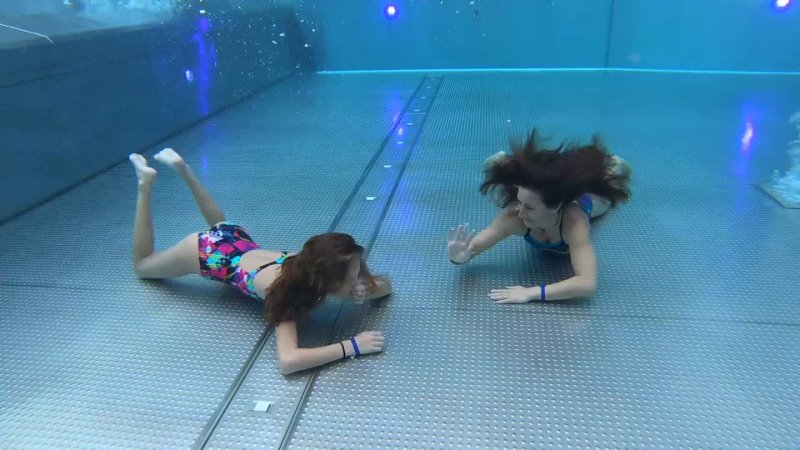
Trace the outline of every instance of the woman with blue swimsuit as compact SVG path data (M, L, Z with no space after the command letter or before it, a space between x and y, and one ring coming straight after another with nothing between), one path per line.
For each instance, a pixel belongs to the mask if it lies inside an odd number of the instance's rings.
M157 173L142 155L133 153L129 157L135 168L138 180L138 193L133 236L133 270L142 279L160 279L194 274L230 285L246 295L263 302L263 313L267 321L275 327L279 369L284 375L343 359L382 351L384 338L380 331L365 331L343 341L319 347L299 347L296 322L322 303L329 294L359 302L389 295L392 291L388 278L371 274L364 260L364 248L357 244L352 236L342 233L325 233L311 237L297 254L261 248L242 226L225 220L224 213L195 176L189 166L178 153L168 147L154 156L156 160L170 167L187 183L210 229L191 233L174 246L160 251L154 251L150 196Z
M561 300L594 295L597 284L597 267L594 249L590 240L590 220L604 214L620 202L627 201L630 195L629 185L631 170L625 161L609 154L596 136L589 145L577 146L562 145L552 150L541 148L535 129L530 135L524 146L512 144L512 155L500 152L487 159L485 166L486 177L480 189L483 194L499 190L499 205L502 209L488 228L478 233L472 232L464 225L451 229L448 244L449 259L455 264L464 264L508 237L517 235L537 249L569 255L574 273L572 277L553 284L528 287L518 286L492 290L488 296L498 303L518 303Z

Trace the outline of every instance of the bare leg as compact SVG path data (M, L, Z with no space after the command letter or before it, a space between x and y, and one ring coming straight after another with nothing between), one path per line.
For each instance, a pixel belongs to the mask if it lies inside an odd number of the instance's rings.
M190 188L194 198L203 216L210 227L226 219L222 210L207 191L198 179L194 175L190 167L177 152L170 148L165 148L153 157L154 159L170 167L177 172Z
M153 249L154 245L151 205L151 196L152 186L156 176L156 170L148 166L146 159L138 154L131 154L129 158L135 167L138 180L138 193L133 234L133 264L135 273L141 278L167 278L181 276L200 272L196 233L189 235L178 244L166 250L154 253Z
M133 237L133 257L134 263L152 254L154 244L152 223L151 200L151 196L152 186L155 180L157 174L154 168L148 167L145 158L138 154L131 154L129 157L135 168L138 180L138 192L135 217Z

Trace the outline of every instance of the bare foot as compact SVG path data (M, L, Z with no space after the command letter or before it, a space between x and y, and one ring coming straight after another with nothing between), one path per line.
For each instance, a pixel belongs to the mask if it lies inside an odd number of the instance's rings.
M505 151L499 151L486 159L483 164L484 170L488 171L496 165L501 163L509 158Z
M614 174L630 177L633 171L629 164L623 159L613 154L612 158L616 164L612 170Z
M156 170L148 166L147 160L141 155L136 153L133 153L128 156L135 168L138 181L140 186L145 185L151 185L157 174Z
M171 148L165 148L154 156L154 159L158 161L163 164L170 166L173 170L178 170L182 169L187 166L187 165L181 156Z

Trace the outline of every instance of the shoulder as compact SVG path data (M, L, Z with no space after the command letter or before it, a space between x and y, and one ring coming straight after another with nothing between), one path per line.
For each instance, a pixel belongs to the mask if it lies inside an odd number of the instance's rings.
M516 205L509 205L498 213L495 218L492 227L505 232L510 235L512 234L517 235L525 235L528 229L518 215L518 211Z
M583 209L575 203L571 203L565 207L564 213L562 233L564 239L567 244L572 244L589 241L589 219Z

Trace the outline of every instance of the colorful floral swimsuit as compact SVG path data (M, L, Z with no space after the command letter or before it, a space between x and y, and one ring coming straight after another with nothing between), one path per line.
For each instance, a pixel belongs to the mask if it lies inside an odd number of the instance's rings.
M253 282L257 274L265 268L275 264L282 264L287 256L287 251L277 260L263 265L252 271L246 271L239 264L242 256L249 251L262 248L255 243L244 228L229 222L220 222L207 231L198 234L198 251L201 270L201 276L208 279L225 283L233 286L247 295L262 301L264 297L255 291Z

